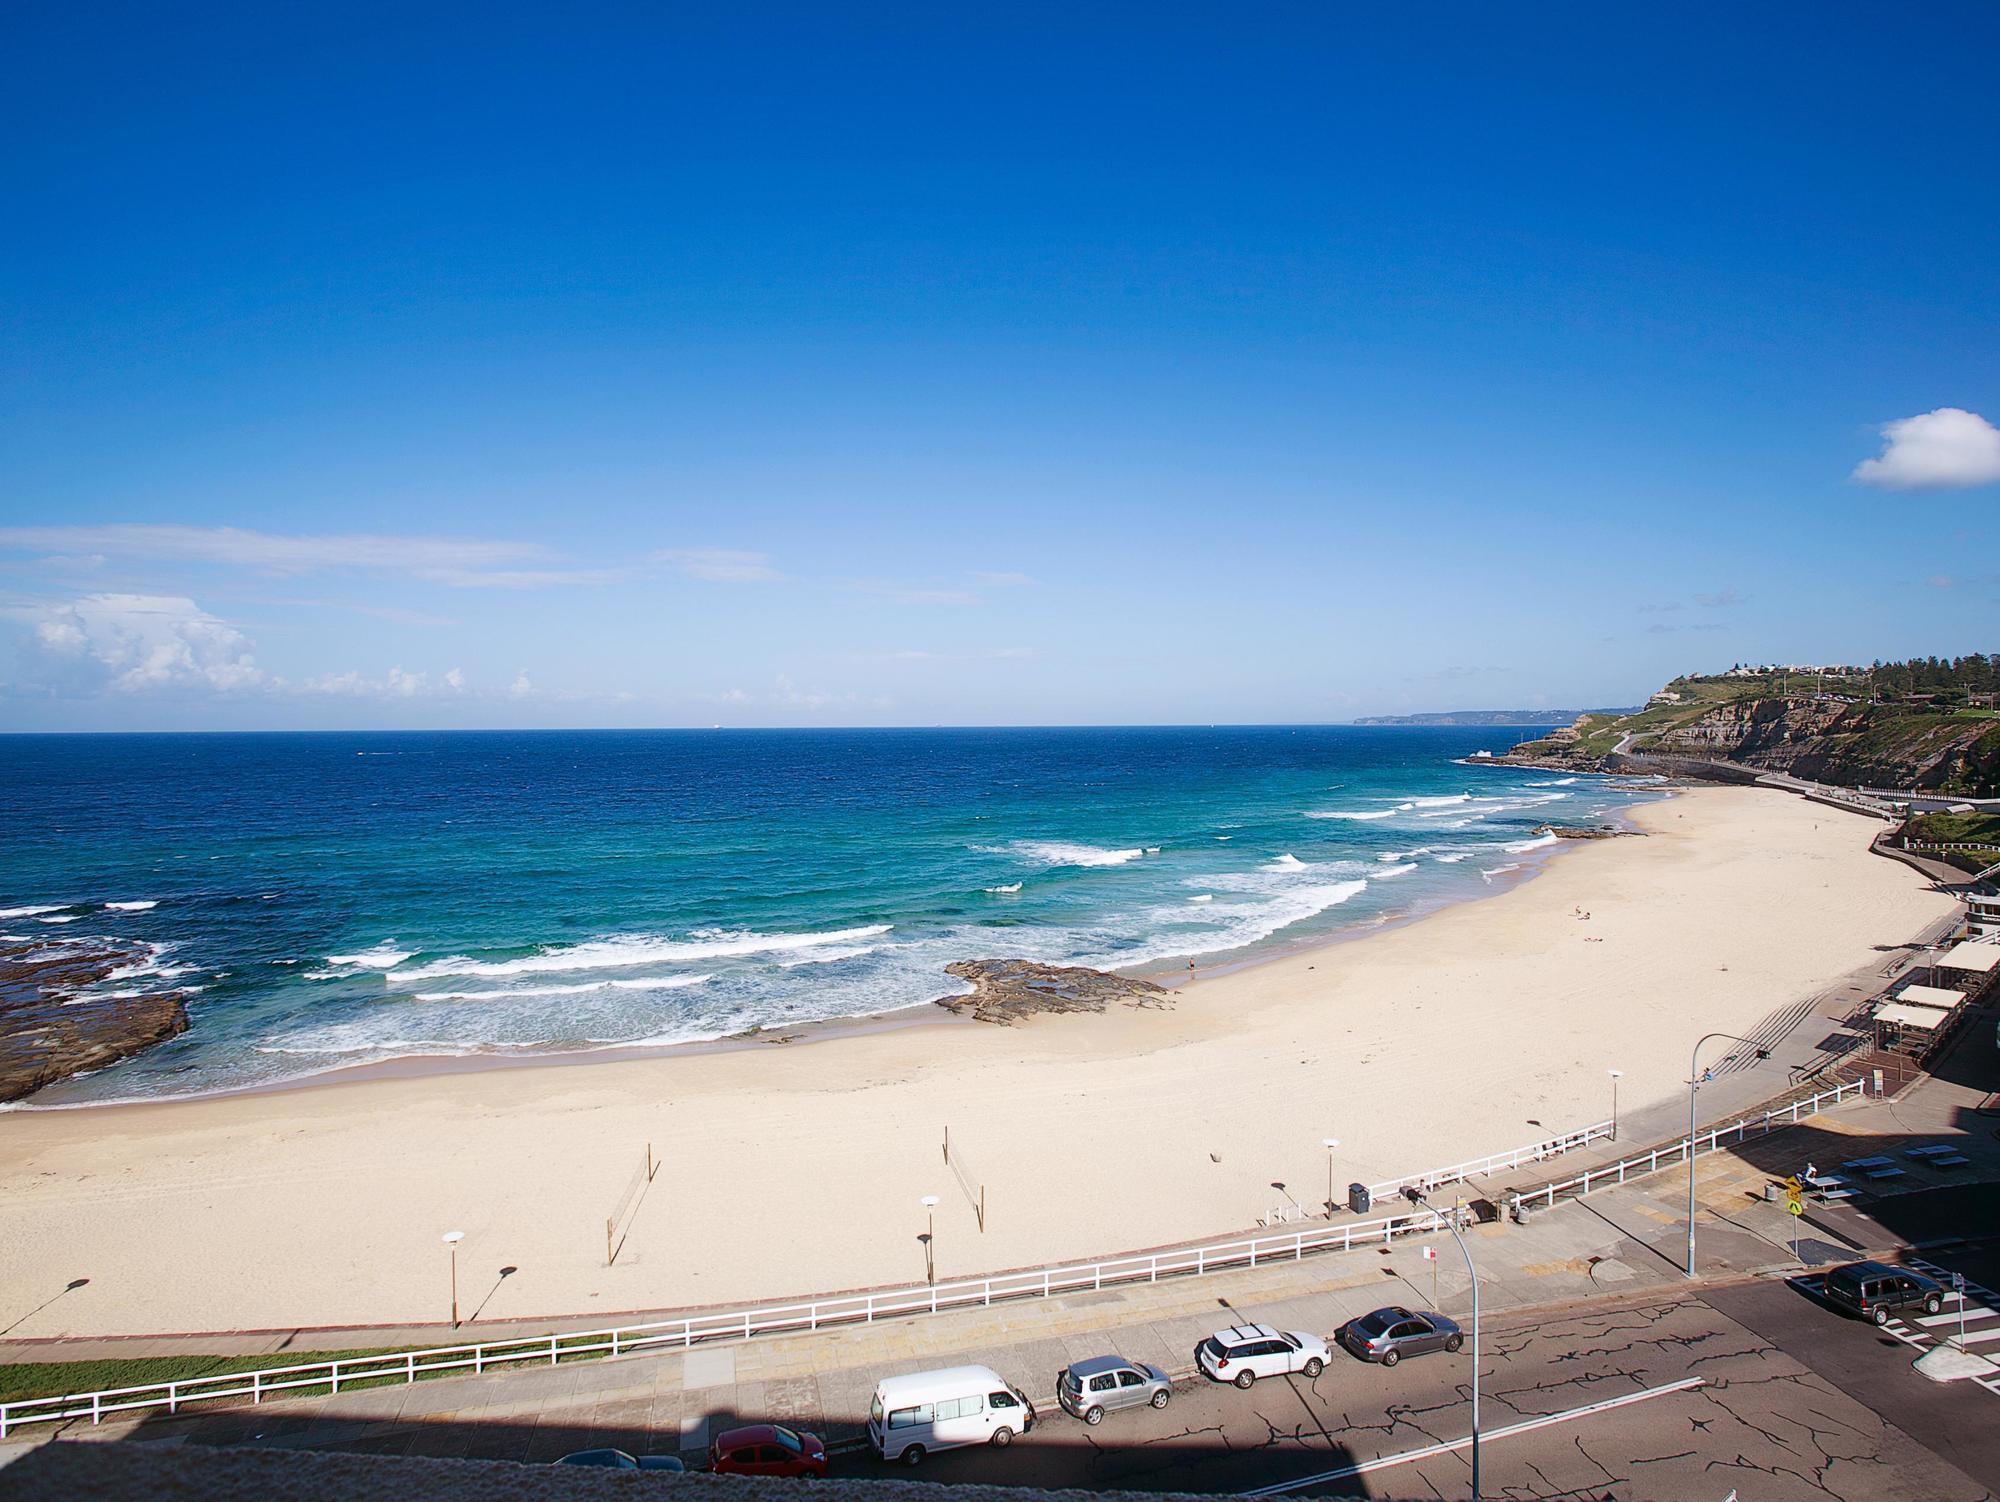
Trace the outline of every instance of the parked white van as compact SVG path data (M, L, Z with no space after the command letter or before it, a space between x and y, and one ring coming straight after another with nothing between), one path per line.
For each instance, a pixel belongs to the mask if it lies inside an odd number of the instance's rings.
M916 1466L930 1452L974 1444L1007 1445L1034 1426L1038 1415L1026 1396L991 1369L981 1366L964 1366L886 1378L877 1384L867 1427L871 1444L880 1456Z

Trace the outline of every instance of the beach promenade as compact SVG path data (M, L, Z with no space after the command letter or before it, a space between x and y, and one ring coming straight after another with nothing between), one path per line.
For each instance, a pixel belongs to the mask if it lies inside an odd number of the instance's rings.
M1041 1019L1021 1028L933 1027L639 1061L385 1079L173 1104L9 1114L0 1124L0 1243L15 1320L81 1276L90 1282L22 1321L15 1338L423 1326L446 1312L444 1231L458 1228L466 1300L483 1329L874 1286L922 1276L925 1194L938 1194L935 1253L940 1278L1232 1234L1289 1205L1317 1212L1328 1180L1373 1182L1552 1136L1607 1117L1616 1067L1627 1134L1649 1132L1682 1109L1688 1040L1715 1027L1801 1047L1806 1024L1953 909L1910 869L1868 855L1866 822L1763 790L1711 789L1640 811L1648 836L1563 851L1540 876L1475 904L1182 986L1169 1009ZM616 1265L605 1266L605 1229L650 1141L664 1166L631 1207ZM986 1229L940 1157L945 1127L989 1193ZM1704 1093L1705 1115L1772 1093L1768 1083L1727 1073ZM1061 1123L1100 1123L1098 1149L1070 1150Z
M1677 1269L1681 1175L1674 1171L1561 1206L1530 1224L1485 1226L1472 1233L1488 1330L1482 1373L1488 1431L1701 1377L1703 1384L1610 1413L1567 1416L1549 1429L1489 1446L1486 1475L1544 1492L1591 1482L1673 1496L1754 1454L1760 1496L1795 1496L1976 1497L2000 1480L2000 1444L1990 1442L2000 1394L1968 1384L1939 1390L1907 1369L1914 1352L1826 1311L1785 1281L1794 1273L1790 1218L1756 1192L1765 1176L1853 1145L1952 1139L1975 1157L1970 1180L1813 1213L1802 1243L1807 1266L1909 1247L1993 1282L1995 1220L1986 1186L2000 1179L2000 1144L1965 1128L1969 1085L1939 1078L1894 1101L1866 1102L1699 1164L1702 1275L1690 1283ZM1102 1349L1157 1363L1183 1379L1168 1412L1088 1432L1057 1413L1004 1460L981 1453L935 1458L925 1479L1231 1491L1394 1456L1466 1432L1464 1358L1418 1361L1391 1374L1343 1360L1316 1382L1266 1383L1245 1395L1191 1378L1189 1351L1214 1326L1242 1317L1321 1332L1387 1301L1466 1315L1468 1282L1457 1260L1425 1261L1422 1237L1389 1250L821 1334L431 1382L264 1406L69 1427L69 1438L545 1461L570 1450L610 1444L638 1453L697 1453L732 1421L780 1420L810 1428L834 1441L838 1475L875 1474L874 1462L854 1450L874 1381L887 1372L970 1360L993 1366L1042 1401L1051 1372ZM1463 1452L1396 1467L1392 1485L1463 1486Z

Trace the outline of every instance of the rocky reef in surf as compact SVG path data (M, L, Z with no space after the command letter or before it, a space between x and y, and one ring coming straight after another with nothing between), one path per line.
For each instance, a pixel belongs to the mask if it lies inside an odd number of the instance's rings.
M122 969L144 965L150 954L144 945L94 940L56 944L30 941L0 944L0 1102L14 1101L61 1080L116 1063L185 1031L189 1025L184 992L173 990L120 994L93 991Z
M970 1014L975 1020L1011 1026L1039 1014L1102 1013L1115 1001L1131 1006L1163 1008L1170 1005L1170 992L1155 983L1082 967L1052 965L1019 959L958 961L945 966L947 972L974 985L971 994L937 998L933 1003L956 1014Z

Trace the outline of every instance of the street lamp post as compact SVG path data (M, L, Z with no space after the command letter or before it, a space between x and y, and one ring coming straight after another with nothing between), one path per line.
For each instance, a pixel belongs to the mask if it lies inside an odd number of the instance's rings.
M454 1230L444 1234L440 1239L448 1246L450 1257L451 1320L452 1328L456 1329L459 1325L458 1302L456 1288L456 1251L465 1234L461 1231Z
M1617 1069L1609 1069L1608 1074L1611 1081L1612 1095L1611 1130L1611 1140L1616 1143L1618 1136L1618 1082L1622 1077L1624 1071Z
M1697 1067L1700 1049L1711 1040L1721 1038L1752 1045L1760 1060L1770 1058L1770 1050L1738 1035L1718 1031L1709 1033L1698 1040L1691 1054L1689 1089L1689 1120L1687 1144L1688 1164L1686 1260L1686 1276L1695 1277L1695 1153L1697 1090L1704 1077Z
M1338 1138L1328 1137L1323 1139L1323 1147L1328 1151L1328 1181L1327 1216L1330 1221L1336 1212L1337 1201L1335 1193L1335 1175L1333 1154L1340 1144Z
M927 1214L927 1232L925 1236L927 1283L935 1284L934 1242L935 1228L935 1209L939 1202L939 1196L927 1195L920 1200Z
M1468 1247L1459 1231L1456 1214L1447 1218L1433 1207L1415 1186L1406 1186L1402 1192L1408 1201L1423 1208L1449 1232L1464 1258L1471 1281L1471 1443L1470 1452L1471 1474L1471 1498L1476 1502L1480 1500L1480 1436L1479 1413L1480 1340L1480 1293L1476 1269Z

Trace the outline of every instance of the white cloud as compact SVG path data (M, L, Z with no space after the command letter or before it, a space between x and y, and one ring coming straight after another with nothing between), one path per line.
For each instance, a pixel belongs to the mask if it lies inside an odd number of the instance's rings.
M783 575L773 567L767 554L749 551L713 548L661 549L652 555L652 560L686 576L710 582L733 583L769 582L782 579Z
M1882 456L1862 462L1852 474L1854 480L1888 489L1962 488L2000 481L2000 431L1976 413L1946 406L1927 413L1886 423L1881 430L1887 441Z
M169 524L109 524L105 525L0 528L0 546L35 551L76 552L219 563L283 573L302 573L331 568L354 568L400 572L424 569L485 568L532 559L543 552L538 545L470 539L417 538L359 534L286 536L229 527L203 528Z
M383 678L373 679L357 671L322 675L299 684L300 691L311 694L362 698L405 699L451 695L463 692L465 679L461 669L453 668L434 681L427 672L406 670L399 665L391 667Z
M225 692L261 687L270 682L252 658L250 643L239 631L184 597L105 593L84 596L64 604L40 607L23 613L31 626L34 646L47 666L70 687L99 686L120 693L138 693L190 687Z
M507 692L514 698L526 698L532 695L534 691L533 685L526 671L518 671Z

